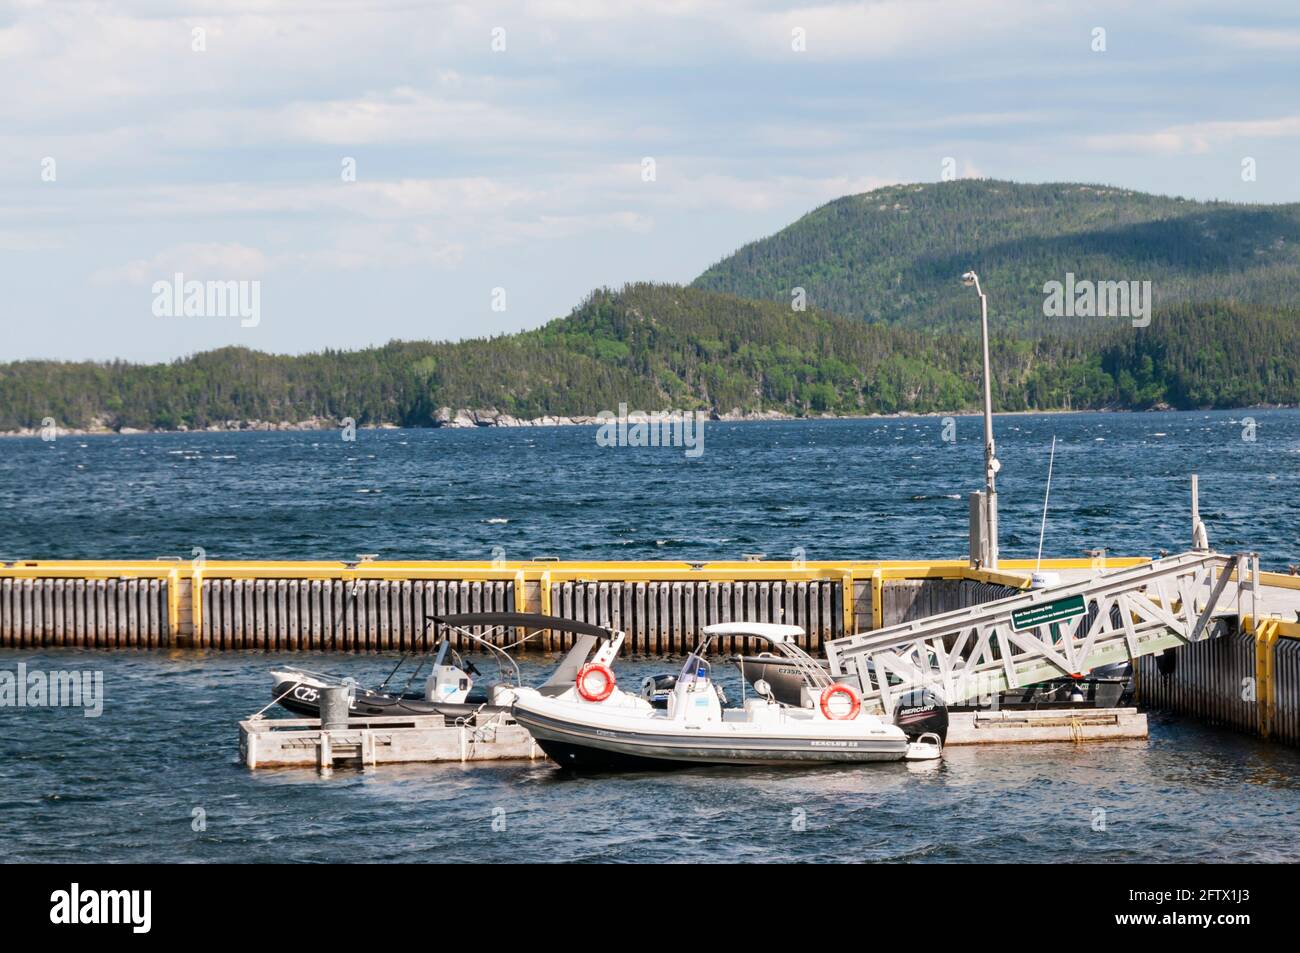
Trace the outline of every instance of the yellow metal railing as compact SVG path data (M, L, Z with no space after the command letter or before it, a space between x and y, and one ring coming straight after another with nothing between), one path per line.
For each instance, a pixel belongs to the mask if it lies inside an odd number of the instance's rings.
M834 578L871 579L878 571L884 579L954 578L1020 585L1037 565L1034 560L1007 560L999 571L971 569L965 559L861 561L734 561L683 562L635 561L282 561L231 561L211 560L22 560L0 564L0 577L26 578L45 577L119 578L124 577L168 577L179 570L211 578L384 579L436 578L487 580L548 577L555 581L602 580L805 580ZM1067 570L1097 568L1089 559L1044 559L1043 570ZM1121 568L1149 562L1143 557L1107 558L1103 568ZM1294 580L1300 589L1300 578L1267 573L1263 575Z

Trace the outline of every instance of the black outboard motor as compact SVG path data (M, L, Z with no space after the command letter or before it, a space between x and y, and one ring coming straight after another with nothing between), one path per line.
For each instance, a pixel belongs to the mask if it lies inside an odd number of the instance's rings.
M652 704L656 709L666 709L669 696L677 684L677 674L657 674L643 679L641 687L641 696Z
M899 698L894 711L894 722L908 737L909 741L914 741L924 733L934 733L945 744L949 720L947 709L934 693L927 689L917 689Z

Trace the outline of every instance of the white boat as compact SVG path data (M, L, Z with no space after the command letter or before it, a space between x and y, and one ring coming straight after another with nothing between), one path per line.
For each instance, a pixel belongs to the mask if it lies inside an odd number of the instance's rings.
M507 713L516 688L522 683L519 667L507 652L546 630L576 635L574 646L541 689L553 692L557 684L567 687L595 647L602 646L611 661L623 637L603 627L579 621L519 612L460 613L426 617L426 628L433 624L459 634L496 661L497 677L475 684L481 674L472 662L454 649L447 635L439 641L422 690L415 688L429 658L428 652L407 652L379 686L367 689L346 678L292 667L271 670L274 703L305 717L319 717L320 689L335 686L349 686L350 710L356 716L438 717L467 720ZM491 631L503 637L507 631L524 631L526 636L507 645L498 645L473 630ZM394 681L405 666L409 672L400 688Z
M865 762L934 759L940 756L947 713L936 707L932 715L909 710L910 732L863 709L853 685L832 681L827 671L797 645L801 627L768 623L729 622L706 626L700 646L688 656L663 709L655 708L645 697L618 689L609 654L582 667L571 685L559 693L518 688L512 707L513 714L551 758L565 767L638 768L678 767L693 764L733 764L752 765ZM745 698L740 708L724 709L706 655L714 638L733 635L755 637L766 641L805 678L801 706L779 703L764 683L754 686L758 696Z

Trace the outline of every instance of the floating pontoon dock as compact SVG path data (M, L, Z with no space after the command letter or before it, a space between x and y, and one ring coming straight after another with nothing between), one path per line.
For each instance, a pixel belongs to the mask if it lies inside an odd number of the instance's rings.
M1144 739L1148 737L1148 723L1146 715L1133 708L1081 708L1073 709L1015 710L962 712L951 713L946 746L1059 742L1076 743Z
M324 772L339 764L364 768L384 764L538 759L544 756L528 732L511 720L498 716L481 725L426 716L416 718L392 717L350 718L346 729L322 730L320 719L274 719L254 718L240 722L240 761L251 769L271 767L315 767Z
M335 767L365 768L402 763L453 763L543 759L543 753L526 730L512 721L478 727L461 723L449 724L438 718L377 717L350 719L346 730L323 730L319 719L251 719L240 722L239 761L249 769L310 767L325 772ZM946 744L956 746L1057 742L1070 743L1102 742L1147 738L1147 717L1131 708L1115 709L1056 709L1037 711L957 712L952 714Z

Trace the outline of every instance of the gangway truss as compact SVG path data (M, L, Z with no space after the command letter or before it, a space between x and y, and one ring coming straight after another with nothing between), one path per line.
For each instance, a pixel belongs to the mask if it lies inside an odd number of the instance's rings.
M1083 676L1094 669L1218 635L1224 627L1223 616L1242 615L1242 600L1259 598L1259 557L1244 553L1229 555L1199 550L1182 553L993 601L833 640L825 644L833 678L857 677L863 702L891 713L898 698L917 689L930 689L945 704L954 705L1054 678Z

